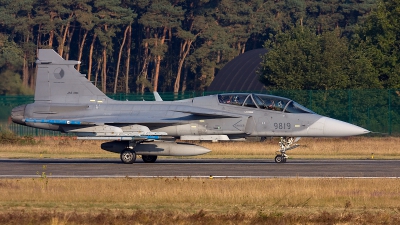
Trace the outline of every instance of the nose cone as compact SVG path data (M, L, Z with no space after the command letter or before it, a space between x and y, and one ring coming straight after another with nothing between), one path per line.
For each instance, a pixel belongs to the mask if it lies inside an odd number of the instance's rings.
M26 105L23 105L16 107L12 109L11 116L12 121L15 123L24 125L26 123L23 121L24 117L25 109Z
M325 136L334 136L338 137L343 136L350 136L366 134L371 132L361 127L348 123L338 120L326 117L323 119L325 119L323 128L323 132Z

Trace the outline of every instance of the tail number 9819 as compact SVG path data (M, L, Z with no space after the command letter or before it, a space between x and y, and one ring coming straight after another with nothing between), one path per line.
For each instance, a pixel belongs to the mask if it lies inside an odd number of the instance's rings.
M291 124L289 123L274 123L274 128L277 129L281 130L286 129L291 129Z

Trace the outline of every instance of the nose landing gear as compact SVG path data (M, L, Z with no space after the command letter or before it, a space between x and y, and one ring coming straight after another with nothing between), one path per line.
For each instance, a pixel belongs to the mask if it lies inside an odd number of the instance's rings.
M298 138L294 139L294 137L281 137L279 144L280 148L277 152L277 154L275 158L275 162L278 163L285 163L289 157L288 156L285 152L296 148L300 146L298 144L294 144L301 138Z

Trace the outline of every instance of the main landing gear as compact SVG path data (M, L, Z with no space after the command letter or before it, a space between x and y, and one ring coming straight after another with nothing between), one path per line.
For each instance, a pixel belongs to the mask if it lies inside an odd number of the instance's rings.
M125 149L121 152L120 157L121 161L126 164L132 164L136 159L136 155L135 151L134 151L131 149L127 148Z
M148 163L154 163L157 159L157 155L142 155L142 158L143 162Z
M134 150L129 148L126 148L121 152L120 157L121 161L125 164L131 164L135 162L136 158L136 154ZM143 162L148 163L154 163L157 159L157 155L142 155L142 158Z
M292 137L281 137L279 144L280 148L281 149L277 151L277 154L275 158L275 162L278 163L285 163L287 160L288 156L286 153L286 151L291 150L295 148L299 147L299 145L293 143L295 143L301 138L297 138L295 139Z

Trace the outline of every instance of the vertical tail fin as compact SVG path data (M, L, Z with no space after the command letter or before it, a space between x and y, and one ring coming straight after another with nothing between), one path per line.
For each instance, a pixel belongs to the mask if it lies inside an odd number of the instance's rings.
M35 97L34 98L35 102L40 101L52 103L89 103L100 102L105 103L111 100L88 80L85 76L77 71L74 67L75 65L80 63L79 61L65 60L57 53L51 49L39 49L39 55L36 63L38 67L36 79Z

